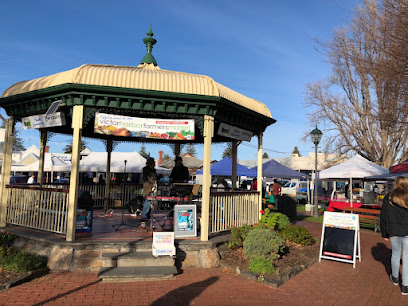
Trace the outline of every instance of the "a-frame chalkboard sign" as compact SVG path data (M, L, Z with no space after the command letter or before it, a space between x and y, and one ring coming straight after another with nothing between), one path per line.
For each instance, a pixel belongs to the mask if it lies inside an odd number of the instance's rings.
M353 268L355 268L356 258L358 258L361 262L360 234L359 215L355 214L346 213L328 212L324 212L322 234L319 257L320 262L322 258L349 263L353 263Z

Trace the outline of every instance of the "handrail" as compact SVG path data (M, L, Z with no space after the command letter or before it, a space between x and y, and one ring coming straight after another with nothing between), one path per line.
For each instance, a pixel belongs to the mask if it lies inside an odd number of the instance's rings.
M255 194L259 194L259 192L254 190L246 191L239 191L235 190L233 191L223 191L211 192L211 195L217 196L228 195L238 195Z
M17 185L9 184L11 185L6 185L6 188L15 189L24 189L33 190L48 191L52 191L64 193L69 193L69 189L57 188L49 188L39 187L35 185Z

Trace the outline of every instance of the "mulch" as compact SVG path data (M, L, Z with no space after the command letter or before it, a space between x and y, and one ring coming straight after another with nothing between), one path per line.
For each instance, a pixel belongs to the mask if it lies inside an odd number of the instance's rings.
M7 283L23 275L23 273L16 272L12 271L8 271L1 268L0 269L0 286Z

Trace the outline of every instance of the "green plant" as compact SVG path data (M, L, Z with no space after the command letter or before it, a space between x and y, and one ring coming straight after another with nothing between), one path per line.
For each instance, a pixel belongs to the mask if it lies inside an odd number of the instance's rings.
M285 215L281 213L273 212L267 208L265 210L261 210L262 216L258 223L255 227L262 228L269 228L269 229L281 231L282 230L286 227L290 225L290 221L288 217Z
M232 238L228 243L228 247L233 249L238 248L243 246L243 243L248 234L253 228L252 226L244 225L240 227L232 227L231 230Z
M43 261L41 256L36 254L32 254L25 251L17 251L19 252L14 252L9 255L2 260L1 265L4 269L9 270L20 272L28 272L36 269L43 265Z
M272 262L269 260L263 257L258 257L256 258L250 262L249 266L249 270L257 274L265 275L266 274L270 274L275 272L275 268Z
M0 247L4 247L6 248L10 247L14 239L14 236L9 232L0 232Z
M244 242L244 246L243 251L246 256L251 260L253 260L258 257L263 257L267 259L272 260L279 258L280 254L283 250L284 246L284 241L275 231L268 229L254 229L249 232Z
M12 243L15 237L8 232L0 232L0 263L1 263L3 259L10 255L14 250L13 246L12 248Z
M283 239L299 244L303 246L308 245L315 243L315 240L307 229L303 227L299 226L289 226L282 230L281 235Z

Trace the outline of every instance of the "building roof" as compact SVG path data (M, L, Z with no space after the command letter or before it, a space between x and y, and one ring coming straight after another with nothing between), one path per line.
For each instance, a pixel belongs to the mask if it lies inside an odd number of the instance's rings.
M163 70L159 67L153 64L143 63L136 67L108 65L86 64L74 69L35 79L16 83L4 91L1 97L2 98L42 89L64 84L78 84L104 86L157 91L189 94L218 97L226 99L245 108L250 109L268 118L272 118L271 114L267 107L261 102L243 95L216 82L211 78L207 76L167 70Z
M292 154L291 156L287 157L273 158L275 160L281 164L294 170L299 171L309 171L314 170L315 157L315 153L309 153L308 156L300 156L297 154ZM322 170L338 163L347 160L346 156L342 156L337 154L323 153L317 153L318 161L318 170ZM243 165L252 168L257 166L257 160L243 160L239 162ZM269 162L272 158L267 158L262 160L263 163Z
M185 166L189 169L200 169L203 165L203 161L193 156L183 155L182 158L183 165ZM166 168L171 169L173 168L175 164L174 159L164 159L162 165L159 165Z

